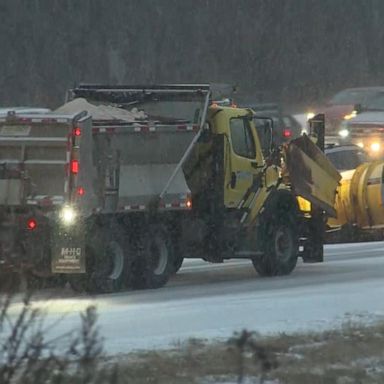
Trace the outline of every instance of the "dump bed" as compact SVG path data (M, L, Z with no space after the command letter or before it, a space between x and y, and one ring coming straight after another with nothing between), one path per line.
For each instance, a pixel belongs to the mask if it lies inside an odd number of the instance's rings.
M102 125L95 126L94 122L93 134L94 146L93 150L94 162L105 166L100 168L100 173L107 173L110 166L118 172L118 207L128 210L142 210L148 208L160 195L197 132L198 125L163 125L125 124L120 126ZM190 191L181 168L176 173L170 186L160 203L160 208L187 208Z
M62 205L69 195L69 150L71 133L75 125L85 114L67 115L59 115L50 113L38 114L25 114L19 115L11 111L0 117L0 205L24 206L33 205Z
M81 86L71 91L72 99L57 111L72 112L81 108L87 110L93 117L93 144L92 149L93 163L97 168L98 180L103 180L103 184L98 186L102 197L102 209L108 211L122 210L139 211L155 207L159 209L187 209L191 208L190 191L183 172L182 166L190 151L200 134L204 123L210 95L210 87L205 85L183 85L179 86L169 85L147 87L135 86L125 86L120 88L104 86Z

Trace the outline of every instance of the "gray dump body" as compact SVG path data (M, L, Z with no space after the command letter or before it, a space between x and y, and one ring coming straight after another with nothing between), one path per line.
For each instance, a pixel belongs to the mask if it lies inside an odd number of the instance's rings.
M38 114L27 114L19 115L11 113L0 117L0 205L11 206L60 205L69 197L68 174L69 160L69 139L74 122L86 114L66 115L59 115L50 113Z
M94 162L99 165L99 176L106 176L106 185L107 203L105 208L110 209L139 210L147 209L157 200L187 149L196 134L196 126L186 126L181 129L176 125L160 125L150 127L146 125L126 125L117 127L102 127L94 128L93 138L94 142L93 153ZM186 203L190 193L183 171L179 169L162 200L158 202L160 208L186 208ZM107 176L116 173L116 177L112 176L112 184Z
M152 208L161 209L190 209L190 191L182 168L183 164L202 131L210 95L209 86L190 86L120 87L82 86L71 91L73 99L63 106L58 111L73 112L79 109L87 110L93 117L93 136L92 153L93 163L97 170L97 183L101 203L100 210L107 212L122 210L138 211Z

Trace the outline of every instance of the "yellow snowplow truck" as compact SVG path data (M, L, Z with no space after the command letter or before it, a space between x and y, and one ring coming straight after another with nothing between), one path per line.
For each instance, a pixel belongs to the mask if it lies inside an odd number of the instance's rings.
M315 144L306 136L294 140L282 149L270 149L271 128L267 117L265 126L256 128L253 110L211 104L219 98L210 85L182 85L133 86L109 86L83 85L71 90L68 103L59 109L60 114L82 108L92 115L92 140L88 132L81 133L77 148L76 190L81 191L72 205L68 205L66 220L53 236L52 257L53 273L66 274L74 289L101 292L115 291L129 287L154 288L163 286L181 265L183 258L201 258L209 262L220 262L232 258L249 258L260 276L288 275L295 267L298 257L310 262L323 260L323 241L327 217L334 215L335 195L340 176ZM82 181L91 179L89 183L83 188Z

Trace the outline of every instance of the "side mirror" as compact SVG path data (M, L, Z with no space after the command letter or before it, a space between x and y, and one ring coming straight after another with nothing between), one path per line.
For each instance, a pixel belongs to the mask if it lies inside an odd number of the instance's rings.
M315 137L317 146L323 151L324 151L325 145L325 115L323 114L317 114L311 119L309 119L310 136L314 136Z
M356 112L358 114L362 112L363 108L362 104L355 104L354 107L354 109Z

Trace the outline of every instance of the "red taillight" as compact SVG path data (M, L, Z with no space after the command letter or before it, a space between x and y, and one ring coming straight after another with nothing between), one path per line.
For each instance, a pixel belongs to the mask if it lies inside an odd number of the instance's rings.
M37 223L35 219L31 218L29 220L28 218L27 224L27 228L28 230L32 230L36 229L37 225Z
M286 138L290 138L292 135L292 131L289 129L287 128L283 130L283 137Z
M79 137L77 136L81 136L81 129L78 127L77 127L73 129L73 135Z
M79 196L83 196L85 193L85 189L82 187L78 187L77 189L77 193Z
M71 173L74 174L78 174L79 170L79 161L77 160L72 160L71 163Z

